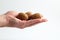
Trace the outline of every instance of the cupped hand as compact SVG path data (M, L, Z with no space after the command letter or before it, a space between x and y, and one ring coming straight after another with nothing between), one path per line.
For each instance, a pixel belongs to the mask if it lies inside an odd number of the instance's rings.
M6 15L8 23L7 26L12 27L22 28L31 27L33 25L35 25L39 23L46 22L48 20L44 19L34 19L26 21L24 20L17 19L16 16L19 14L15 11L9 11L4 15Z

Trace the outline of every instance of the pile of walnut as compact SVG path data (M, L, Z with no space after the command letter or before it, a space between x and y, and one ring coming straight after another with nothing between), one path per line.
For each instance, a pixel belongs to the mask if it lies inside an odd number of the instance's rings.
M18 14L19 15L15 17L21 20L28 20L40 18L40 20L43 16L39 13L32 14L31 12L22 13L22 12Z

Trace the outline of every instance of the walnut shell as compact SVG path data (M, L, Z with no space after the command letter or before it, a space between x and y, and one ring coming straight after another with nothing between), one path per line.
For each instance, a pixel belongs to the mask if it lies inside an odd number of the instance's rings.
M33 14L31 17L30 15L30 19L34 19L41 18L43 16L39 13L37 13Z
M28 16L28 20L30 20L30 16L32 16L32 12L26 12L25 14L29 15Z
M23 20L27 20L28 18L27 14L21 13L19 13L17 17L19 19Z
M26 12L25 14L29 15L28 16L28 17L32 15L32 12Z

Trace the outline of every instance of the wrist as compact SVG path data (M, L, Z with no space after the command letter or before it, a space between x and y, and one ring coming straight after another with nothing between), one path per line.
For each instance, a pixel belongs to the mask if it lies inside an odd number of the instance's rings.
M8 25L9 21L8 23L7 16L5 15L0 15L0 27L4 27L4 26Z

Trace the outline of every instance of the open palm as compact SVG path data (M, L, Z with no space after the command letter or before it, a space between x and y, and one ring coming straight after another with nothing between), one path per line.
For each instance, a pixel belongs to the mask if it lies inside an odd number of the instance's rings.
M16 16L19 14L15 11L9 11L5 14L7 17L7 19L9 22L7 26L12 27L23 28L28 27L32 27L30 26L35 25L39 23L46 22L48 20L44 19L34 19L26 21L24 20L17 19Z

